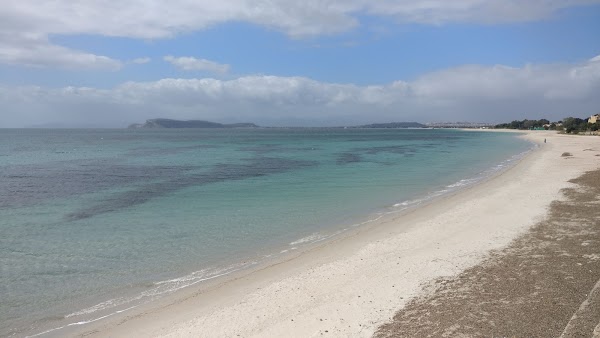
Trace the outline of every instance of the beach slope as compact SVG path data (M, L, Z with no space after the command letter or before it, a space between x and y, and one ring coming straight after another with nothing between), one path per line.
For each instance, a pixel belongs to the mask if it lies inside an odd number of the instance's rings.
M506 248L492 253L484 262L450 279L441 279L432 284L436 291L415 299L394 316L394 320L380 327L375 337L442 337L459 336L482 337L591 337L600 327L600 169L588 172L571 181L575 186L563 190L564 199L552 202L548 216Z

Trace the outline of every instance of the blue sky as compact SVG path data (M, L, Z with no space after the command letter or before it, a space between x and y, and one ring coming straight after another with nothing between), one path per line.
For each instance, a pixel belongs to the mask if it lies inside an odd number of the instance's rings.
M341 125L357 123L413 120L421 122L466 120L492 122L544 117L556 120L569 115L585 116L600 111L600 60L593 59L600 54L600 3L593 1L564 1L560 6L553 1L520 2L507 0L421 1L381 1L374 5L358 0L342 2L310 2L301 6L285 0L271 2L234 0L217 5L208 1L172 1L168 5L143 1L109 7L99 1L90 1L79 7L66 2L27 1L0 9L0 30L0 103L3 107L1 127L50 126L85 126L118 127L156 117L211 120L223 122L253 121L265 125Z

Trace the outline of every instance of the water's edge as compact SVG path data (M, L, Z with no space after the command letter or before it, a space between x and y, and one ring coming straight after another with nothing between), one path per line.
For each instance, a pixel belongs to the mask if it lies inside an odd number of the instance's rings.
M395 201L349 224L341 224L326 231L315 232L309 235L281 245L276 251L264 253L256 257L244 257L240 260L226 266L218 266L201 270L176 278L155 282L151 285L147 285L145 290L133 296L116 298L101 302L93 306L75 311L58 320L54 318L55 325L48 325L46 330L29 335L28 337L45 336L61 336L68 330L94 323L110 317L122 314L181 290L193 286L198 287L208 282L215 283L222 283L241 274L249 274L257 269L272 265L304 252L340 239L350 235L355 231L375 223L387 217L398 215L434 202L494 178L513 167L537 148L536 144L532 144L526 151L514 155L508 159L471 177L467 177L446 186L441 189L405 200Z

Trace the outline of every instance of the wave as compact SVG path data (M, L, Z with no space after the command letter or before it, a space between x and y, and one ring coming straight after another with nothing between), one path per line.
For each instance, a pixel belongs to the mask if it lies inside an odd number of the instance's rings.
M310 235L299 239L288 244L292 246L300 244L314 243L320 241L321 241L327 238L327 236L317 232L314 233Z
M396 210L389 211L392 213L405 210L412 207L419 205L425 202L428 202L435 198L454 192L476 184L496 175L497 174L511 167L533 150L540 146L536 144L532 144L532 147L520 153L514 155L498 164L497 164L486 170L479 173L473 177L465 178L451 184L447 185L443 188L435 191L421 198L407 200L394 204L393 206Z
M157 297L172 293L178 290L203 282L228 275L241 270L246 269L259 263L258 261L250 261L246 262L233 264L225 267L215 268L209 268L196 271L182 277L152 283L149 289L129 297L119 297L102 302L90 307L73 312L64 316L63 319L76 321L42 332L27 337L34 337L43 335L73 326L89 324L108 317L134 309L140 305L156 299ZM91 316L95 313L102 313L102 315L95 317ZM83 319L82 316L93 317L90 319ZM112 309L112 312L106 313Z

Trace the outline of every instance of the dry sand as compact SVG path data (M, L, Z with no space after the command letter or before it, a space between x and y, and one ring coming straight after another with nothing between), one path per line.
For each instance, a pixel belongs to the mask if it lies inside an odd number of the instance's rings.
M600 138L592 137L559 135L548 132L529 132L524 136L540 144L539 148L511 169L492 179L404 214L392 216L353 234L285 261L233 279L197 289L189 289L149 305L83 327L72 335L124 337L148 336L187 337L310 337L316 336L349 337L371 337L380 325L390 322L395 313L416 297L423 298L436 293L431 282L452 278L484 261L489 260L490 252L502 249L545 218L552 201L563 199L560 190L575 185L568 181L600 166ZM568 151L572 156L562 157Z
M376 334L377 338L391 337L592 337L595 329L600 330L600 235L600 169L586 173L571 182L577 185L563 190L564 199L552 202L547 218L537 224L529 231L511 243L508 247L493 253L482 263L465 271L455 278L438 280L432 285L438 290L415 299L394 316L393 322L383 325Z

